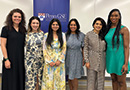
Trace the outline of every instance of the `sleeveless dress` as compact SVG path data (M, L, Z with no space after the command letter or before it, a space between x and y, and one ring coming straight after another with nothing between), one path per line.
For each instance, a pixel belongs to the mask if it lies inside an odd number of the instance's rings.
M110 28L110 29L106 36L105 35L105 39L107 43L106 58L106 69L108 73L112 74L113 73L118 75L122 75L121 69L122 71L122 66L124 65L125 61L124 50L124 46L123 37L120 33L119 36L119 48L117 48L117 42L116 44L117 38L118 37L115 37L114 48L112 46L112 38L116 29L117 28ZM128 61L128 71L129 71L130 71L130 66ZM121 29L124 27L122 24ZM128 73L129 73L129 72L126 72Z

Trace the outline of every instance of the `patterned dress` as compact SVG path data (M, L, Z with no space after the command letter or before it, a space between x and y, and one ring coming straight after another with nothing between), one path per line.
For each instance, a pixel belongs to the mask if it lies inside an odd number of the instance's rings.
M66 51L66 40L65 35L66 34L62 33L63 40L64 44L63 42L63 46L64 47L60 48L60 44L58 40L59 39L54 39L51 45L52 45L52 47L48 46L46 46L46 39L48 34L47 32L44 36L44 42L43 46L44 58L45 62L43 71L42 86L42 90L65 90L65 61L64 63ZM57 60L61 61L60 65L58 66L54 66L52 67L48 64L52 62L56 62Z
M83 60L82 49L84 46L84 37L85 35L81 32L80 31L79 36L77 40L77 35L75 34L69 34L71 35L67 37L67 46L66 61L66 74L69 75L69 79L72 80L75 78L81 78L81 75L83 75Z
M87 70L87 90L104 90L104 86L105 72L105 48L106 44L105 41L100 39L98 34L95 33L94 30L93 31L89 31L85 36L84 43L84 56L86 63L89 63L90 64L90 68L88 69Z
M29 32L31 33L27 34L26 35L26 44L25 48L26 47L25 62L25 72L26 70L25 79L25 90L35 90L37 81L37 76L38 74L39 87L40 89L41 84L42 76L41 78L42 73L43 57L43 47L42 49L43 43L43 39L44 33L42 31L38 33Z

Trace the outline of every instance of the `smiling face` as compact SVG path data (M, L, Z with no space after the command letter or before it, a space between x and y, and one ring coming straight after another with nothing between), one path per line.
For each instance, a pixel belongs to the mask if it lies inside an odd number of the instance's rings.
M55 32L59 29L59 25L56 21L52 23L51 27L54 32Z
M94 25L95 26L93 26L95 31L98 32L102 29L102 25L101 21L97 20Z
M14 14L13 12L12 18L13 24L16 24L17 25L21 22L22 18L20 13L16 12Z
M33 19L31 23L32 32L33 31L37 31L39 27L40 24L38 20L37 19Z
M110 19L113 24L117 24L119 22L120 16L118 11L115 11L111 14Z
M72 21L70 24L70 28L71 32L75 32L77 30L77 26L75 21Z

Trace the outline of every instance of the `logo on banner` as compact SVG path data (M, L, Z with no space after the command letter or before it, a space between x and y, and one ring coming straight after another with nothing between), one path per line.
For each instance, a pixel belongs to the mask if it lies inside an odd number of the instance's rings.
M63 22L66 22L67 21L66 14L58 14L54 15L47 13L38 13L38 16L42 22L43 20L48 21L49 21L54 18L56 18Z
M45 17L45 13L38 13L38 17L39 17L41 21L43 21Z

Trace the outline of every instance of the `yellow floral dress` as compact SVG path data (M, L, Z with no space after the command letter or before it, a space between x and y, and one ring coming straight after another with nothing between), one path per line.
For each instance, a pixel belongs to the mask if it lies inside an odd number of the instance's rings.
M48 33L47 32L44 36L43 50L44 60L45 60L43 72L42 83L42 90L65 90L65 63L66 47L66 40L65 35L66 34L62 33L63 40L63 44L62 48L60 48L60 44L58 40L59 39L54 39L51 45L53 47L47 46L46 45L46 41ZM51 67L49 64L49 63L54 62L58 61L57 60L61 61L60 65L59 66L55 66Z

